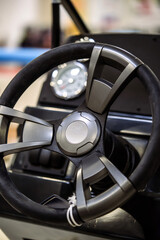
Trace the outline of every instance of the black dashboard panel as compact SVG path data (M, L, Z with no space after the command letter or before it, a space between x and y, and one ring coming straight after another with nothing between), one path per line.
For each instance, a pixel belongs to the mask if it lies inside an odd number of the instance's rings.
M111 33L106 34L101 34L79 35L70 37L67 41L67 43L73 43L82 39L86 36L93 39L97 42L105 43L117 46L123 48L136 56L142 60L146 64L150 67L160 80L159 56L160 50L160 36L156 35L149 35L134 33L115 33L117 34ZM129 83L125 90L123 91L119 97L114 103L111 108L112 111L130 113L135 114L150 115L150 108L149 103L145 89L141 83L138 79L134 79L133 81ZM80 96L76 98L65 101L60 99L56 97L53 90L51 89L50 84L51 76L52 72L50 72L43 86L39 100L39 105L58 106L62 106L67 108L70 107L75 107L79 105L83 101L84 97L84 93ZM107 80L112 81L111 76L108 69L105 69L103 73Z
M158 35L135 33L108 33L106 34L97 34L83 35L73 36L69 38L67 42L69 43L74 42L83 38L86 36L95 40L95 42L99 42L114 45L124 49L128 51L133 54L139 58L151 68L160 79L159 57L160 58L159 54L160 50L160 36Z

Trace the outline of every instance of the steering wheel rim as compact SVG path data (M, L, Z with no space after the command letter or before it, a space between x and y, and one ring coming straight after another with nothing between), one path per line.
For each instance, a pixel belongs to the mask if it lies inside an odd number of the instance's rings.
M156 171L159 165L159 155L160 151L158 145L160 138L159 130L160 126L160 111L159 107L160 99L160 84L157 78L151 70L134 56L124 50L108 45L104 45L92 43L79 43L77 44L73 44L65 45L49 51L34 60L23 68L13 79L2 95L0 101L0 105L13 108L15 104L24 91L40 76L44 73L50 70L60 64L73 60L85 58L90 58L93 48L98 50L100 54L103 48L109 50L111 49L120 55L129 57L129 61L137 64L135 70L138 77L146 88L149 96L153 120L152 133L146 150L140 162L134 171L128 178L132 185L132 193L120 203L122 204L132 196L135 191L134 189L139 190L143 188L147 181ZM69 217L67 218L67 213L70 214L70 218L75 221L77 225L87 219L79 217L79 212L74 206L73 211L67 212L67 209L60 209L60 210L48 208L47 206L41 206L40 204L36 203L29 199L17 190L9 177L2 157L1 156L0 167L0 189L2 195L10 205L18 211L33 218L48 222L62 223L66 223ZM2 130L4 124L1 120L1 134L2 138L1 143L4 143L6 137L6 133L4 134ZM96 60L97 62L99 57L98 55ZM147 170L148 174L145 174Z

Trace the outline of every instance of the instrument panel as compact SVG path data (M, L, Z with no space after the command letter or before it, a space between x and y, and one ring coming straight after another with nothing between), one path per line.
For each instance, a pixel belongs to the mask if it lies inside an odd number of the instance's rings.
M87 70L86 66L79 61L70 61L72 62L65 63L61 65L60 65L56 68L53 69L51 77L50 85L54 92L57 97L58 98L66 100L75 98L79 96L85 89L87 81Z

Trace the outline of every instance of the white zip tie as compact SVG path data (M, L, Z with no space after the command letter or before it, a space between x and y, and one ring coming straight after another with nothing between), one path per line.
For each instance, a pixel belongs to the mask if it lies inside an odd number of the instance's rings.
M82 224L77 223L74 218L73 213L73 209L74 205L72 205L74 204L70 205L67 211L67 220L68 222L72 227L81 226Z

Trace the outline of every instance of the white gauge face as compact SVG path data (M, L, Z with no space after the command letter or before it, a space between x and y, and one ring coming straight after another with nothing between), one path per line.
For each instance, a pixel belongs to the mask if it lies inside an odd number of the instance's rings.
M71 99L76 97L80 95L84 90L86 86L87 78L87 71L86 67L82 64L76 61L72 61L59 66L53 70L50 85L54 90L55 93L57 97L64 99Z

